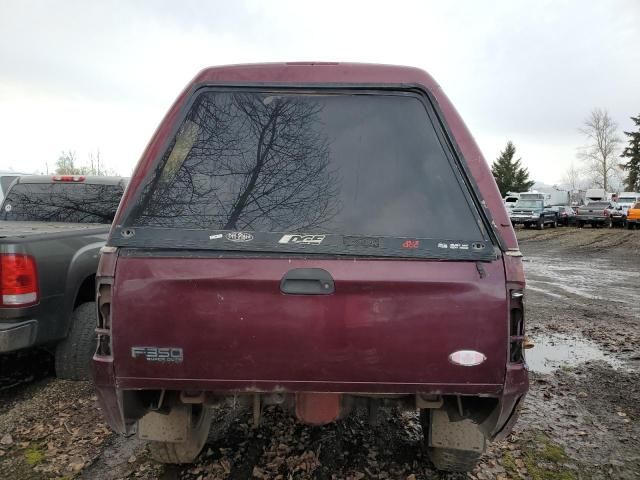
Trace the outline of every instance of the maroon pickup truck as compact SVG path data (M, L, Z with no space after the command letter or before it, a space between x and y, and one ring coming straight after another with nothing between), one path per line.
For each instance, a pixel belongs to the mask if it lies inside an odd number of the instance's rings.
M211 406L229 401L251 407L258 422L262 406L276 404L291 410L301 422L318 425L338 420L355 408L393 405L420 412L427 451L438 469L456 471L472 470L489 441L509 433L529 385L524 356L524 276L517 242L492 174L461 118L435 81L425 72L413 68L364 64L293 63L218 67L202 70L181 94L160 125L139 162L122 201L102 255L97 278L98 346L93 361L95 381L106 419L114 430L148 440L152 456L165 463L192 462L203 448L211 423Z

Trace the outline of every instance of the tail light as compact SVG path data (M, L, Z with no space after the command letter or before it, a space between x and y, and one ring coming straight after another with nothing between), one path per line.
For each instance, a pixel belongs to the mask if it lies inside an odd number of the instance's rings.
M36 263L34 258L28 255L20 254L0 254L0 305L6 307L20 307L29 306L37 303L39 299L39 290Z
M111 333L112 335L111 313L112 287L118 253L116 248L112 247L103 247L101 253L97 274L96 282L97 288L96 296L97 312L97 321L96 332L98 336L98 343L96 355L103 356L111 356Z
M523 352L524 330L524 291L520 289L509 290L510 321L509 326L510 345L509 354L509 360L514 363L521 363L524 359Z
M609 215L609 213L607 209L606 208L603 212L605 217Z

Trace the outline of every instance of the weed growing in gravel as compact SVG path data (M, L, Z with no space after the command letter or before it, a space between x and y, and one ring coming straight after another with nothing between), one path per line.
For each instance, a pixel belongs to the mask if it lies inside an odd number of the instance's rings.
M555 443L546 435L540 433L535 436L535 444L529 448L523 449L524 453L524 462L528 472L533 480L576 480L576 476L575 472L569 469L565 464L569 459L564 450L561 446Z
M24 454L25 460L28 465L33 466L40 464L44 459L44 455L42 451L36 446L32 446L26 450Z

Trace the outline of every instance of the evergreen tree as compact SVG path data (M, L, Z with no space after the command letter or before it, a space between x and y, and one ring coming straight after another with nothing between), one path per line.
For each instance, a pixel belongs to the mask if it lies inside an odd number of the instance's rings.
M631 117L638 129L636 132L624 132L625 135L629 137L628 145L620 156L630 159L622 166L627 173L627 176L624 182L626 191L636 192L640 192L640 114L636 117Z
M535 182L530 180L528 170L521 165L521 158L514 160L516 149L512 142L508 141L507 145L496 160L492 163L492 172L502 196L504 196L509 192L522 192L527 191L533 186Z

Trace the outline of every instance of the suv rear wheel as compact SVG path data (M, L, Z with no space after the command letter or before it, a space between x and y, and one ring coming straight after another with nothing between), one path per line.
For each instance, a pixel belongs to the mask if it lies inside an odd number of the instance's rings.
M96 347L96 337L95 333L96 321L95 302L87 302L81 304L73 311L70 328L66 338L56 346L55 355L55 366L56 374L59 378L71 380L88 380L90 376L90 363Z
M185 441L181 442L149 441L148 448L153 459L161 463L176 464L191 463L196 459L202 450L207 439L210 430L212 418L212 409L204 407L195 408L194 407L192 411L192 420L187 432L187 437Z
M543 218L540 218L537 223L537 225L536 225L538 230L543 230L544 228L544 222Z

